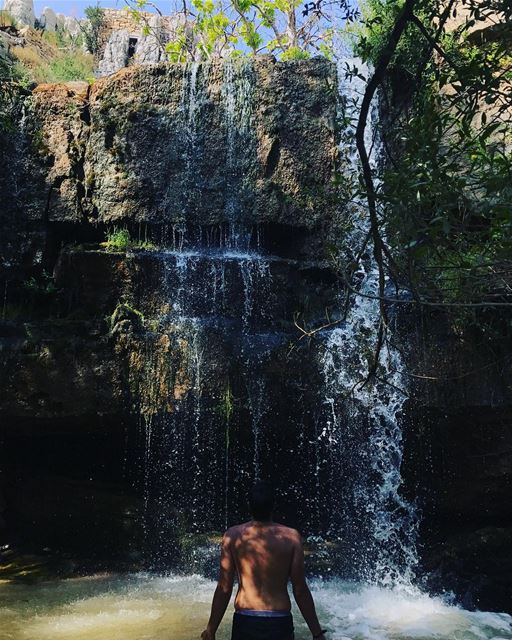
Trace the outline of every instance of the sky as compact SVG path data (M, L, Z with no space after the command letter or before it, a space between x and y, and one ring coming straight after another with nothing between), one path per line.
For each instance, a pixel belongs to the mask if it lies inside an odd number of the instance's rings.
M79 17L83 16L85 7L98 4L103 7L108 8L121 8L126 5L123 0L89 0L34 0L34 4L36 17L40 15L45 6L49 6L56 12L75 17ZM171 13L170 8L172 4L169 0L153 0L163 13Z
M45 6L49 6L57 13L62 13L74 17L83 17L85 7L97 4L105 8L115 8L119 9L125 6L124 0L34 0L34 4L36 17L40 16ZM173 13L173 8L175 5L175 0L152 0L153 4L157 6L164 15L168 15ZM152 11L149 6L146 10ZM2 0L0 0L0 5L2 4Z

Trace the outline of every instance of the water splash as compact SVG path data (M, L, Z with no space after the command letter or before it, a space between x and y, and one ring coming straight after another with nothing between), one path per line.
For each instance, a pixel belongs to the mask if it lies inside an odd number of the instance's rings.
M253 448L254 452L253 463L253 472L254 478L261 478L261 431L263 426L263 420L268 410L268 404L267 400L268 390L267 391L264 377L260 374L254 374L252 368L247 371L248 398L251 415L251 422L254 441Z
M336 446L343 442L351 457L355 456L357 463L348 462L350 493L344 515L354 526L363 544L356 544L361 576L384 585L412 584L418 560L416 545L419 521L415 506L403 496L401 470L403 452L401 414L407 395L404 365L399 351L386 340L379 354L378 379L366 380L376 350L380 316L378 293L379 272L374 261L369 254L357 273L360 295L352 295L346 319L336 327L325 334L325 351L322 362L325 385L325 401L328 415L323 436ZM350 82L340 79L345 103L345 113L349 120L347 137L353 136L359 100L365 88L359 78L353 78ZM369 230L364 202L358 202L354 211L354 227L348 243L356 248ZM366 145L373 148L371 159L375 167L378 151L375 143L375 112L373 121L366 129ZM357 173L357 159L353 148L345 143L343 151ZM357 438L357 431L366 435ZM346 451L340 455L347 457Z
M197 575L164 577L136 574L121 576L98 575L52 583L0 585L0 638L14 640L66 640L73 638L84 640L139 640L143 638L154 640L188 640L199 636L208 618L214 583ZM320 618L329 631L329 637L335 640L512 640L512 616L502 613L470 612L451 605L439 598L430 598L424 594L356 585L334 581L314 581L311 585ZM293 611L298 639L311 637L295 607ZM228 640L230 636L230 616L226 614L217 634L218 640Z

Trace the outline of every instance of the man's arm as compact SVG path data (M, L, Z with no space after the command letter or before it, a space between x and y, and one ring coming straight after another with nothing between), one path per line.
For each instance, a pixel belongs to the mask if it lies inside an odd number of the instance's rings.
M235 567L231 549L231 538L228 531L223 536L220 563L220 573L218 583L214 595L212 603L210 618L206 629L201 636L202 640L214 640L217 629L222 619L230 600L232 592L235 572Z
M294 598L314 638L321 640L325 640L318 620L312 595L310 591L305 578L304 561L304 553L300 535L296 532L296 539L294 543L290 574Z

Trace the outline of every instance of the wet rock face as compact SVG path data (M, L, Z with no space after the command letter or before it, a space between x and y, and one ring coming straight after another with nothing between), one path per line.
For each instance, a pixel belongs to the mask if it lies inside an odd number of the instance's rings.
M128 68L87 88L77 82L66 85L40 85L25 102L19 132L5 137L3 160L6 166L0 185L2 219L10 217L9 229L53 223L147 223L173 226L220 224L282 224L307 230L324 230L309 239L316 254L336 233L336 197L332 182L337 155L335 127L336 83L334 66L322 59L296 63L279 63L267 56L248 63L183 66L162 64Z
M90 95L91 130L84 170L90 189L91 203L99 220L112 221L124 218L173 224L216 224L222 222L253 223L273 221L312 228L333 215L331 180L336 154L334 131L335 101L329 90L335 90L334 72L330 64L319 60L300 65L277 63L269 58L260 58L253 63L196 65L186 68L166 65L126 70L109 80L95 84Z
M510 611L512 599L510 580L510 538L512 531L512 399L510 349L511 337L506 323L500 323L499 314L494 313L495 327L502 326L499 340L469 327L456 334L440 313L424 316L421 334L416 327L419 341L411 351L408 370L426 378L416 379L411 388L412 397L407 410L403 472L407 488L417 497L422 513L422 567L429 578L429 586L435 590L452 590L466 607Z
M146 490L146 521L158 531L221 529L228 520L245 517L245 492L256 468L276 476L288 492L287 519L308 518L311 530L326 527L331 508L322 513L297 504L290 486L314 486L327 470L314 465L300 479L278 453L290 449L290 459L310 457L321 405L317 348L290 348L297 336L296 313L319 325L337 301L338 283L327 262L326 244L337 234L338 210L332 179L337 160L335 68L325 60L283 64L265 56L250 62L186 66L162 64L128 68L94 84L41 85L21 102L17 130L2 133L0 161L1 279L3 302L0 330L1 435L18 453L11 461L9 480L0 490L4 498L3 521L14 536L23 531L52 545L64 545L66 536L76 539L81 528L71 485L90 502L126 509L119 492L136 502ZM55 476L65 478L49 517L38 508L29 479L39 436L51 427L59 432L52 463L41 461L38 468L41 485L56 488ZM148 233L158 251L106 250L98 245L114 225L128 227L133 238ZM105 430L111 473L95 473L89 461L75 456L73 441L93 453L99 429ZM116 510L114 538L123 540L126 517ZM140 477L145 469L164 469L163 477L146 474L144 489ZM60 519L69 523L58 537L52 532ZM100 524L109 506L94 519L91 506L90 518Z

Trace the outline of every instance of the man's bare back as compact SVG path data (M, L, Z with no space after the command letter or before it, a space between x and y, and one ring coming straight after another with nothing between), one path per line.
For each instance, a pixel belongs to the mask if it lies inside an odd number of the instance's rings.
M302 552L298 531L277 523L264 523L251 521L230 528L225 534L236 568L239 580L238 590L235 600L235 609L272 610L288 611L292 608L287 588L294 554Z
M207 627L201 636L202 640L214 640L216 632L231 598L235 575L238 574L238 589L235 601L232 640L249 640L253 638L273 640L293 640L293 623L290 611L291 605L287 585L291 581L294 598L314 638L324 640L324 633L319 624L312 596L305 579L303 547L299 533L293 529L272 521L273 493L267 484L259 482L255 484L251 492L249 503L253 516L253 520L230 528L224 533L221 551L219 580L214 594L210 618Z

